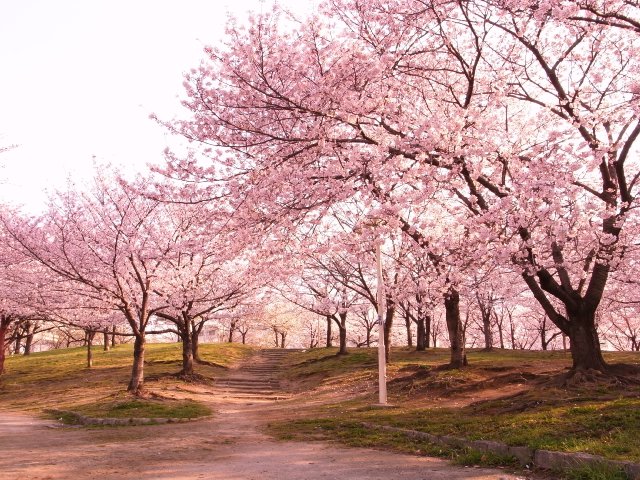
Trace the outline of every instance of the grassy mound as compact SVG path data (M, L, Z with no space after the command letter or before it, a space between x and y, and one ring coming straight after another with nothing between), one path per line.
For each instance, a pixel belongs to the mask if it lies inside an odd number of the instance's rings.
M283 378L292 390L305 390L314 385L313 403L306 401L300 410L298 418L271 423L269 430L280 438L339 440L350 445L390 447L405 451L434 454L440 449L394 433L363 429L362 422L412 429L438 435L450 435L476 440L490 440L537 449L589 453L617 460L640 461L640 379L629 378L629 382L609 381L605 378L576 384L563 383L571 358L564 352L504 351L470 351L468 355L470 367L459 370L441 368L448 360L448 351L443 349L415 352L408 349L395 349L388 370L388 399L396 408L380 409L370 407L377 402L377 377L376 350L361 348L346 356L335 356L335 349L317 349L293 355ZM640 365L640 353L606 353L607 361Z
M14 356L7 359L5 373L0 378L0 403L5 407L37 412L49 409L72 410L87 416L104 417L159 417L190 418L209 414L210 410L198 402L188 401L182 402L156 396L141 399L129 398L124 392L129 378L133 354L131 345L119 345L110 351L94 350L94 367L86 368L86 348L63 349L32 354L28 356ZM171 382L180 382L174 376L181 368L181 344L147 344L145 355L145 385L155 390L165 390ZM200 356L210 364L196 366L196 371L204 378L215 378L223 372L223 368L251 354L253 349L245 345L223 343L200 345Z

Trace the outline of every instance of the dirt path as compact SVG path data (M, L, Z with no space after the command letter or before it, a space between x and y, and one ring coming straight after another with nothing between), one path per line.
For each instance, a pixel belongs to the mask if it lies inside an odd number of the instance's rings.
M279 394L271 373L281 360L278 353L267 352L252 359L247 367L234 371L214 388L196 387L189 389L189 394L211 402L216 412L214 418L190 423L101 429L59 427L54 422L39 420L19 413L0 411L0 477L5 480L22 479L159 479L290 480L350 479L387 480L421 479L438 480L512 480L523 478L495 470L456 467L443 460L364 449L345 448L321 443L278 442L261 433L257 427Z

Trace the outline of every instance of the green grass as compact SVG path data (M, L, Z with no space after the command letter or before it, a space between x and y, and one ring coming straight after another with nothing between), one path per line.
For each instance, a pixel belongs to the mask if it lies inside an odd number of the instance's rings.
M137 399L111 399L113 400L95 402L82 405L74 409L74 411L83 415L96 418L195 418L210 415L212 410L206 406L194 401L188 400L182 400L178 401L165 399L161 400Z
M567 480L629 480L628 476L622 469L601 464L592 465L573 468L563 473L563 478Z
M464 449L454 457L454 463L465 466L482 465L492 467L506 466L515 467L519 466L518 460L515 457L507 455L502 455L490 452L486 452L473 449Z

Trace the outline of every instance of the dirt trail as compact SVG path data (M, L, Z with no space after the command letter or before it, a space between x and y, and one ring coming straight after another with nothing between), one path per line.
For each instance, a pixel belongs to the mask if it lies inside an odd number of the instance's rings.
M14 412L0 411L0 477L5 480L22 479L132 479L319 480L324 479L411 480L514 480L522 478L496 470L456 467L443 460L364 449L346 448L322 443L278 442L260 432L257 426L265 420L276 399L283 396L273 375L282 360L282 352L267 350L252 358L242 368L233 370L213 387L193 387L176 392L176 396L188 394L211 403L216 413L213 418L190 423L101 429L69 428Z

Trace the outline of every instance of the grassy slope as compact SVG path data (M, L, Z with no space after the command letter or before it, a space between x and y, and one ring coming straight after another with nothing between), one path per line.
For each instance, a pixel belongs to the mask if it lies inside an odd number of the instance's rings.
M200 403L188 400L180 401L161 398L133 399L125 391L129 377L132 359L132 345L120 345L106 353L98 346L94 351L94 368L86 368L86 348L64 349L7 358L6 373L0 377L0 406L36 412L51 408L77 411L86 415L100 417L195 417L210 414L209 409ZM163 383L174 381L170 376L181 369L181 344L148 344L146 348L145 373L147 384L160 388ZM205 344L200 346L200 355L205 360L222 365L228 365L243 358L252 351L251 347L235 344ZM221 373L222 368L196 364L196 372L208 377L213 377Z
M388 433L366 431L360 426L363 421L467 438L496 440L510 444L564 451L580 451L604 456L613 459L640 461L640 387L636 384L621 385L600 379L572 386L563 385L560 378L571 362L564 352L495 351L490 353L478 351L469 352L470 368L456 371L435 368L448 362L448 351L439 349L426 352L395 351L389 369L389 398L396 408L380 410L371 407L377 400L375 351L361 349L343 357L335 357L335 349L316 349L293 356L285 377L292 389L306 389L316 385L316 403L308 404L298 419L270 425L270 430L283 438L336 438L353 445L393 446L402 450L430 452L437 447L422 445ZM608 361L640 364L640 353L612 353L606 355Z

